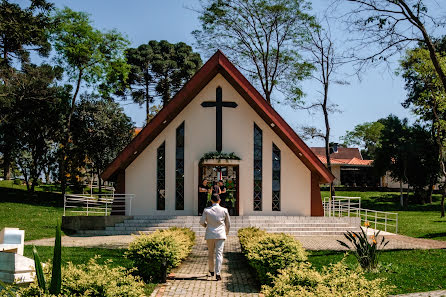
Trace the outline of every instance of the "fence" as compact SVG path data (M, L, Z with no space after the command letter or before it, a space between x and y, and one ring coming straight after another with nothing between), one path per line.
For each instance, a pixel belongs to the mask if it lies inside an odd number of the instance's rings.
M131 194L66 194L64 197L64 217L68 213L78 215L100 215L105 216L110 215L112 210L125 211L125 215L131 215L132 211L132 201L135 195Z
M329 197L324 197L323 204L325 216L334 217L360 217L362 222L368 222L371 228L380 230L398 233L398 213L379 211L361 208L361 197L353 197L333 196L331 200Z

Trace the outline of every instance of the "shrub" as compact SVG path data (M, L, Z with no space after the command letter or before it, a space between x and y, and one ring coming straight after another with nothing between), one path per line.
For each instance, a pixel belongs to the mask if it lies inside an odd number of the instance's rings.
M130 243L128 250L126 253L126 257L132 260L140 276L146 281L160 281L165 267L169 272L170 269L178 266L190 253L195 241L195 233L187 228L175 228L164 230L158 230L151 234L147 235L139 235L134 241Z
M112 263L110 259L104 266L97 263L95 257L87 263L78 265L70 263L61 270L63 275L60 296L79 296L100 297L98 296L111 297L123 296L130 297L138 297L144 295L144 291L145 285L137 276L133 276L130 271L123 267L117 267L111 268L108 264ZM19 290L18 294L23 297L34 296L55 296L57 295L44 294L43 290L41 290L35 281L29 287Z
M272 281L272 276L277 275L278 271L287 267L293 264L307 260L307 254L299 242L292 237L283 233L279 234L275 234L267 233L257 228L246 228L239 232L239 236L241 244L249 264L256 270L259 279L261 283L268 284Z
M344 235L346 239L350 242L353 248L352 248L346 243L342 241L338 240L341 245L347 248L352 250L360 265L364 270L369 270L377 268L379 251L387 245L389 241L385 241L385 237L383 235L381 241L377 241L380 231L374 232L374 234L370 236L370 242L367 235L369 223L365 221L366 231L361 227L361 232L357 232L347 231Z
M238 237L240 242L241 248L244 253L245 249L245 245L249 242L251 242L254 238L259 239L263 236L267 234L266 231L259 229L261 228L253 227L245 227L247 228L242 228L238 230Z
M366 297L382 297L387 296L392 287L384 283L384 279L367 280L364 276L362 270L350 270L345 264L343 260L339 263L325 267L321 273L312 268L310 263L299 263L281 270L277 276L273 277L271 286L266 285L261 288L266 297L286 296L287 297L341 297L345 296Z
M14 179L13 184L16 185L21 185L22 183L23 182L19 179Z

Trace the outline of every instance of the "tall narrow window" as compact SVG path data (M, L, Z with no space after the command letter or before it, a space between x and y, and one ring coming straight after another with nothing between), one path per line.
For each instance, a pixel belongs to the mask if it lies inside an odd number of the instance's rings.
M176 197L175 210L184 210L184 150L185 128L184 121L176 130Z
M262 211L262 143L263 139L262 135L262 131L255 123L254 125L254 182L254 187L253 191L254 197L254 202L253 206L255 211Z
M281 152L279 148L274 144L273 143L272 154L272 210L275 211L280 211L280 204L281 174Z
M165 166L165 142L162 142L164 143L160 145L157 150L157 210L165 210L165 193L166 195L165 188L166 183Z

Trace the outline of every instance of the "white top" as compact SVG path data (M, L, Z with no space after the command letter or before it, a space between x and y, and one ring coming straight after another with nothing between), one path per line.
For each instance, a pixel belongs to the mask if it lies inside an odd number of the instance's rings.
M205 208L202 216L200 220L201 225L206 228L205 239L226 239L228 233L230 228L230 219L228 211L226 208L222 207L217 203L215 203L210 207Z

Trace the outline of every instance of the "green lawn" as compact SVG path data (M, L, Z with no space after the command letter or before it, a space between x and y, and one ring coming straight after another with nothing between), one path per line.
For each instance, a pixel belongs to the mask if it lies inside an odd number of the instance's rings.
M45 192L42 188L37 188L35 193L28 193L25 186L21 186L13 185L11 181L0 181L0 229L7 227L18 227L25 230L25 240L30 240L48 237L54 237L56 223L58 219L60 220L63 214L63 200L60 194L51 192Z
M340 196L357 197L361 197L361 207L370 209L394 212L398 213L399 234L421 238L426 238L438 240L446 240L446 218L440 218L440 195L433 195L433 204L417 205L410 205L404 210L399 204L399 193L387 192L361 192L337 191L336 195ZM330 193L323 191L321 193L322 197L327 197Z
M367 278L372 279L380 277L386 278L389 283L396 287L391 294L398 294L438 290L442 290L446 289L446 250L397 250L395 251L384 251L380 256L380 266L377 272L370 272L365 274ZM324 251L310 251L309 260L315 268L320 269L322 266L339 262L344 256L344 252ZM357 261L352 254L347 256L346 263L352 267L357 267Z
M94 248L66 247L62 247L62 262L64 266L69 262L76 264L83 264L89 261L89 259L93 258L97 255L101 256L97 260L98 263L103 264L108 260L112 260L114 262L107 264L111 266L122 266L129 269L133 267L132 262L124 257L125 249L116 249ZM37 246L37 250L42 261L45 262L52 259L53 253L53 247ZM24 251L24 255L33 259L32 246L26 245ZM156 285L155 283L146 284L146 295L149 296L153 291Z

